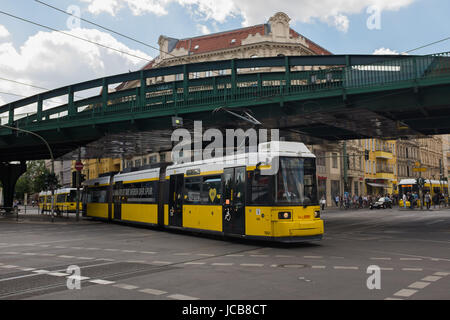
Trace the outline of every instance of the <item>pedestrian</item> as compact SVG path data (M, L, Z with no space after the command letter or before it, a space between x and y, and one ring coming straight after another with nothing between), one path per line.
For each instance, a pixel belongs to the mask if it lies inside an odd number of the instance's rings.
M425 195L425 203L428 211L429 209L430 211L431 201L431 196L429 192L428 191Z
M323 195L320 201L321 209L322 210L324 210L326 206L326 200L324 195Z
M407 203L406 205L407 201L407 196L405 192L402 197L403 205L403 206L406 210L407 207Z

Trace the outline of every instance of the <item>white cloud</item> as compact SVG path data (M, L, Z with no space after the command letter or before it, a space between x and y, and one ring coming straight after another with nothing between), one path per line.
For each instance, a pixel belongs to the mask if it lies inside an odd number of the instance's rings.
M175 3L187 8L195 15L205 20L212 20L222 23L231 17L242 16L244 25L255 25L266 21L275 13L281 11L286 13L295 21L310 23L317 20L327 23L346 33L349 27L349 15L361 13L369 6L375 6L382 10L398 10L411 4L416 0L292 0L281 0L277 1L269 0L81 0L89 4L88 9L91 13L97 14L104 12L114 15L123 8L128 7L134 15L142 15L148 13L159 15L167 15L169 5Z
M198 24L197 27L198 30L204 35L210 34L211 32L207 26L205 25Z
M382 47L382 48L377 49L372 53L375 55L398 55L399 53L397 51Z
M10 34L8 30L2 25L0 25L0 38L5 38L9 36Z
M108 49L55 32L40 32L28 38L20 48L15 48L11 42L0 43L0 74L5 78L41 87L52 89L105 76L123 73L141 68L147 61ZM138 50L132 50L109 34L93 29L74 29L64 32L76 35L137 56L152 60L150 56ZM0 85L0 91L12 93L25 96L29 96L44 91L35 88L1 80ZM0 105L20 98L1 93Z

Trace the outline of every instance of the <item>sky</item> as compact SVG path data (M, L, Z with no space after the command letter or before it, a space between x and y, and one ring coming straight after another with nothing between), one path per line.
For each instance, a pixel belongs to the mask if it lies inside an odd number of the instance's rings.
M0 31L0 105L50 89L105 76L137 70L158 55L157 42L160 34L179 39L240 28L244 26L266 23L273 14L280 11L284 12L291 18L290 27L335 54L398 54L446 38L450 37L450 1L446 0L248 0L39 0L48 4L143 42L146 46L119 36L50 8L34 0L0 0ZM3 13L11 14L72 35L85 38L115 49L111 50L38 26L16 19ZM411 52L411 54L428 54L450 51L450 40ZM34 86L28 86L7 80L26 83Z

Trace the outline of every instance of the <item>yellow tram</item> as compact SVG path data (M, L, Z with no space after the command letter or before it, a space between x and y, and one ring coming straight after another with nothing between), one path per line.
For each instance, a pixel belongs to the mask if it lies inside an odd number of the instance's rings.
M278 152L269 152L274 142L259 144L260 153L246 153L225 157L172 165L165 168L156 168L119 174L109 177L103 177L85 182L83 199L86 216L99 219L157 226L168 229L177 229L228 236L284 242L294 242L320 240L324 232L324 226L320 216L320 210L317 193L315 157L302 143L286 142L276 142ZM265 156L260 160L261 150Z
M448 196L449 190L447 181L431 180L425 179L424 185L422 189L422 194L424 195L428 192L430 193L432 200L432 205L435 198L435 195L444 194L444 201L448 204ZM419 187L417 183L416 179L404 179L400 181L398 186L399 190L399 206L404 207L402 198L404 194L413 193L419 193ZM421 199L417 199L417 204L419 207L421 203ZM406 207L410 207L410 201L406 201Z
M53 208L55 213L59 214L69 212L67 213L72 213L76 212L76 196L77 188L62 188L54 191L54 197ZM44 191L39 194L39 209L43 212L50 212L52 205L52 199L51 191ZM79 207L81 208L81 198Z

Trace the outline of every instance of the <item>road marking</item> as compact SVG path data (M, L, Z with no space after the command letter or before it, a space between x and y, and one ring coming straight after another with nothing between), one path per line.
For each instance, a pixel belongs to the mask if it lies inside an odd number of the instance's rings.
M115 283L114 281L110 281L99 279L95 279L97 280L90 280L89 282L97 284L106 285L107 285Z
M408 286L409 288L418 289L422 289L426 287L431 283L427 282L424 282L419 281L415 282Z
M424 259L421 258L400 258L401 261L420 261Z
M137 251L133 250L122 250L122 252L130 253L134 253Z
M70 259L75 258L74 256L60 255L57 257Z
M130 263L145 263L148 261L140 260L128 260L125 262Z
M48 273L48 275L60 277L67 276L70 274L59 272L52 272Z
M140 253L149 254L156 254L156 252L142 251L140 251Z
M352 266L334 266L334 269L350 270L358 270L359 268L360 267Z
M88 260L93 260L96 258L90 257L76 257L77 259Z
M243 263L245 264L240 264L241 266L256 267L262 267L265 265L263 264L255 264Z
M56 254L44 253L39 254L42 256L56 256Z
M23 255L30 256L35 256L39 254L37 253L22 253Z
M395 268L387 267L380 267L380 270L385 271L393 271L394 269Z
M157 264L172 264L172 262L166 261L153 261L150 263Z
M127 290L132 290L140 288L137 286L125 284L114 284L116 285L112 285L115 287Z
M34 268L19 268L19 270L24 271L32 271L37 269Z
M170 298L178 300L199 300L199 298L197 298L189 296L178 294L172 294L174 295L169 295L168 298Z
M423 269L421 268L402 268L403 271L423 271Z
M312 269L325 269L326 267L327 266L318 265L314 265L316 266L311 266Z
M86 280L90 279L90 277L86 277L77 275L73 275L69 277L70 279L82 281L82 280Z
M150 289L146 288L148 289L143 289L138 291L141 292L154 295L159 295L166 294L167 292L159 290L154 289Z
M119 251L119 249L103 249L106 251L111 251L111 252L115 251Z
M386 298L383 300L402 300L404 299L398 298Z
M44 270L35 270L32 272L39 274L46 274L51 272L52 271Z
M187 256L191 254L189 253L175 253L172 255L183 256Z
M291 258L295 256L290 255L275 255L275 257L284 258Z
M1 268L9 269L13 268L17 268L19 266L11 265L3 265L5 266L1 266Z
M428 276L420 280L425 281L434 282L442 278L443 277L437 276Z
M204 262L187 262L183 264L187 265L203 265L207 263Z
M392 258L386 257L371 257L370 260L392 260Z
M321 259L324 257L322 256L304 256L304 258L313 259Z
M102 258L98 258L95 260L100 261L114 262L115 260L116 259Z
M203 256L214 256L214 254L209 254L199 253L196 255Z
M439 276L445 276L450 275L450 273L442 272L438 272L434 273L434 275Z
M210 265L217 266L231 266L235 263L213 263Z
M241 254L229 254L225 256L229 257L242 257L245 255Z
M394 292L394 296L406 297L410 297L411 296L417 292L419 291L417 290L407 289L403 289L399 291L395 293Z
M263 255L253 254L255 255L250 255L250 257L268 257L268 255Z

